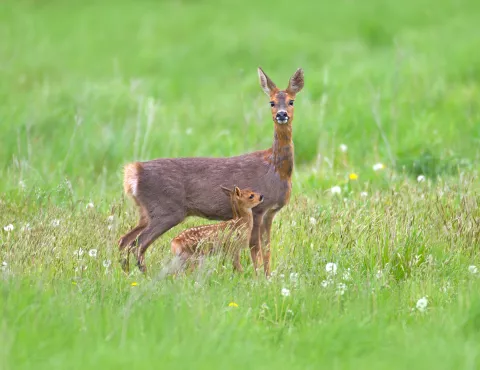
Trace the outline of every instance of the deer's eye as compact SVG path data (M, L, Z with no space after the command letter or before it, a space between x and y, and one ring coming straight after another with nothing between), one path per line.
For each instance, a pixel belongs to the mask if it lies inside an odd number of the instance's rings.
M251 194L249 197L249 199L254 199L254 194Z
M271 107L274 107L275 106L275 102L271 101L270 104Z
M293 106L294 104L294 100L290 100L289 103L290 106Z

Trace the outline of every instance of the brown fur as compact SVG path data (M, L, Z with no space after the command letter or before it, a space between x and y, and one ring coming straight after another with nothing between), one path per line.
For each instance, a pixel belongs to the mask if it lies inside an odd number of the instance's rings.
M181 258L183 264L195 254L217 253L221 250L228 254L233 255L233 267L239 272L243 271L240 261L240 250L244 248L248 247L249 238L253 227L253 218L252 209L263 201L263 196L246 189L242 190L235 187L233 191L228 189L223 189L231 199L232 211L236 215L234 219L220 223L187 229L173 239L171 243L171 248L173 253ZM198 250L201 245L203 247L201 251Z
M272 148L238 156L225 158L162 158L126 166L127 194L132 195L140 209L140 220L138 225L119 240L119 248L122 250L129 245L128 251L136 246L137 264L141 270L145 271L144 255L149 245L164 233L184 220L187 216L197 216L217 220L228 220L233 217L232 208L228 200L217 191L220 186L232 187L235 183L241 188L249 188L264 195L264 202L253 209L253 227L249 243L255 270L263 257L265 274L270 275L270 237L272 221L275 215L290 199L291 187L291 178L294 162L294 152L292 136L292 127L294 108L290 103L303 86L303 72L300 68L292 77L286 90L280 91L259 67L259 77L262 88L268 95L272 106L271 110L274 123L274 138ZM281 112L288 115L288 121L283 123L278 122L277 117ZM264 241L263 256L261 252L261 237ZM136 195L134 195L132 184L136 184Z

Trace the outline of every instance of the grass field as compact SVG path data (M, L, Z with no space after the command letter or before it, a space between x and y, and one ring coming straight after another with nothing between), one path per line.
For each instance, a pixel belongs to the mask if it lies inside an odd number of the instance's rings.
M472 0L404 0L268 2L184 1L61 1L7 0L0 3L0 317L0 369L168 368L335 369L478 369L480 365L480 189L480 59L479 46L480 2ZM271 146L273 132L268 102L259 85L256 69L259 65L282 88L298 66L305 69L305 89L297 96L294 126L296 161L291 202L274 220L272 248L274 274L270 280L254 276L246 251L242 258L245 274L234 274L230 265L211 257L203 268L185 276L166 276L164 270L170 259L169 242L182 228L207 222L193 217L164 235L147 252L148 276L133 270L129 277L120 270L116 241L138 218L132 203L122 196L122 165L133 160L183 156L230 156Z

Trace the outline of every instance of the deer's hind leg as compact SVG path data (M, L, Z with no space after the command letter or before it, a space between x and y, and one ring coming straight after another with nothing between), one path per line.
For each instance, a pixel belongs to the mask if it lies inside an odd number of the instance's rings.
M184 210L177 210L173 212L154 215L151 215L147 226L144 228L136 239L131 242L131 247L136 249L137 264L140 270L145 273L146 272L145 259L144 255L149 246L159 237L167 231L184 220L186 216Z
M148 223L148 218L145 213L145 212L141 210L140 218L137 226L121 237L118 242L118 246L120 251L122 255L120 261L122 268L125 272L128 272L129 266L128 268L129 262L129 254L131 249L130 246L135 240L142 231L147 227ZM125 254L123 252L128 245L129 247Z

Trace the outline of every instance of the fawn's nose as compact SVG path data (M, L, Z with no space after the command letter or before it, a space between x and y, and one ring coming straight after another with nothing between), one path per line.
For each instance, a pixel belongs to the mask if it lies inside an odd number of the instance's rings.
M260 195L260 198L259 198L261 202L263 201L264 197L263 195Z
M282 123L283 123L287 122L289 118L287 112L285 111L278 111L276 115L276 118L277 122Z

